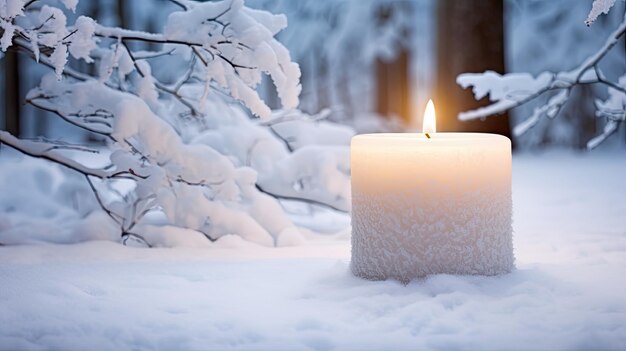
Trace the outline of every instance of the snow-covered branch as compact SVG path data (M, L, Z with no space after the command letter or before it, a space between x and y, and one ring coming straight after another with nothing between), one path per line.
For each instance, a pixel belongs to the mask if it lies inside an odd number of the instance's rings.
M530 116L524 121L516 126L513 131L516 136L523 134L538 123L544 117L555 118L568 100L573 87L584 84L600 84L606 86L610 95L609 99L604 103L597 103L597 116L609 118L603 134L589 142L588 147L592 148L596 146L610 134L617 129L617 124L621 121L626 107L621 101L626 95L626 79L620 78L617 83L606 79L598 64L626 33L626 15L620 24L609 36L600 49L586 59L574 69L558 73L546 72L541 73L535 77L526 73L514 73L502 75L492 71L477 74L473 73L460 74L457 78L457 83L464 88L472 87L474 95L477 100L489 95L490 105L469 111L460 113L458 119L465 120L481 119L493 115L501 114L512 108L522 105L547 93L554 93L549 98L546 104L535 108ZM602 12L607 12L612 5L611 1L605 1L601 4L596 0L593 6L595 13L590 13L588 25Z
M591 11L589 13L585 23L588 27L602 14L607 14L614 5L616 0L594 0Z
M348 143L354 131L322 121L320 116L309 116L297 111L300 71L283 45L274 36L286 26L286 17L245 7L242 0L204 2L172 0L181 10L169 14L162 34L102 26L87 16L79 16L73 25L68 25L63 9L47 3L41 6L19 0L9 0L0 9L0 45L2 50L15 49L55 71L42 77L40 84L27 94L26 103L52 113L69 123L105 138L109 167L92 168L63 153L64 149L92 151L79 146L45 140L23 140L0 130L0 142L25 154L59 164L83 175L98 205L117 227L123 243L130 240L148 246L166 245L163 237L156 237L154 216L160 218L159 225L185 229L211 241L232 233L262 245L279 245L298 233L277 199L288 199L343 211L349 210L349 192ZM280 115L296 116L281 119L267 107L255 90L265 73L272 79L284 108ZM90 63L95 70L83 71L67 65L69 56ZM154 51L134 51L133 41L158 43ZM123 193L113 189L117 182L129 180L135 184ZM155 73L163 63L172 67L169 77ZM258 122L242 110L237 102L269 123ZM63 2L73 12L76 2Z
M23 139L19 139L7 132L0 130L0 144L4 144L21 152L32 157L45 159L62 165L73 170L83 174L103 179L118 178L127 178L134 179L137 177L132 170L122 171L110 171L102 169L98 169L87 167L76 161L59 153L58 150L65 149L78 149L75 147L70 148L56 143ZM88 152L96 152L90 150Z

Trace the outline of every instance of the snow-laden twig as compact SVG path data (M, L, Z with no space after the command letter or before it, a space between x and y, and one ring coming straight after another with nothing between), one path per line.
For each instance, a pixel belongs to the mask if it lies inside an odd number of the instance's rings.
M305 118L302 114L295 111L281 111L270 119L264 121L260 121L258 124L262 126L272 126L281 123L292 121L301 121ZM320 121L326 119L330 116L333 111L329 108L325 108L320 111L314 115L305 117L307 121Z
M609 96L605 101L597 100L596 105L597 110L595 115L598 117L606 118L607 122L604 127L602 133L590 140L587 144L587 149L592 149L596 147L609 137L611 135L617 131L620 123L626 122L626 94L622 89L618 89L610 86L608 90ZM619 79L620 86L626 86L626 74Z
M610 50L616 45L626 32L626 13L623 20L619 25L609 36L600 49L586 59L577 67L569 71L555 73L543 72L533 78L530 74L516 73L501 75L493 71L477 74L470 73L462 74L457 77L457 83L464 88L472 87L476 100L481 99L488 95L493 103L484 107L460 113L458 118L463 121L484 118L493 115L501 114L513 108L524 104L548 92L557 92L543 105L535 108L530 116L512 130L516 136L522 135L539 122L542 117L555 118L569 98L572 88L578 85L589 84L603 84L614 94L626 96L626 80L621 80L617 83L607 80L598 65ZM614 125L618 119L612 119L613 123L607 125L601 139L595 139L589 147L597 147L597 141L606 139L607 131L611 133L618 127ZM605 111L599 110L597 116L607 116ZM617 106L618 114L623 113L624 107ZM605 7L607 12L610 7L607 2ZM601 5L594 4L594 8Z
M84 174L85 178L91 189L98 203L102 209L106 212L109 217L119 225L121 226L123 221L123 217L109 209L104 203L99 193L95 187L93 183L88 174Z
M300 197L294 196L282 195L271 192L264 189L259 185L257 184L256 188L260 191L273 197L285 200L290 200L294 201L301 202L325 208L344 213L348 213L348 210L334 206L328 203Z
M22 38L14 38L14 44L19 48L20 52L26 53L30 58L38 60L38 62L50 68L55 69L55 65L48 57L44 55L40 55L36 57L33 51L31 43L30 43ZM67 66L63 67L63 74L67 76L75 79L84 81L85 80L94 79L93 77L86 74L82 72L77 71ZM0 35L2 34L2 30L0 30Z
M592 8L588 15L587 19L585 21L585 25L589 26L602 14L607 14L614 5L616 0L594 0L592 4Z
M202 113L200 113L196 106L186 98L182 96L179 92L180 87L177 89L173 89L167 86L159 81L155 78L150 76L156 88L175 97L177 100L188 108L193 116L202 116ZM146 72L145 74L137 62L137 59L126 43L122 40L121 42L126 50L127 53L132 61L135 68L137 72L141 77L145 78L149 76ZM192 70L193 68L193 64L191 64ZM192 62L196 62L193 59Z
M266 72L275 81L279 96L286 107L291 108L297 106L297 96L301 88L296 82L300 75L298 66L289 61L289 57L285 55L286 50L274 40L254 42L244 42L235 38L239 31L251 30L241 26L244 22L248 27L252 14L237 1L206 4L187 2L179 2L189 10L170 16L164 33L151 33L97 25L94 31L95 36L115 39L123 43L127 41L136 41L185 46L191 49L207 68L209 73L215 70L230 72L235 76L227 80L219 76L214 78L223 88L228 88L232 96L246 104L254 114L263 117L269 116L269 110L255 92L249 87L258 85L260 72ZM174 95L186 105L190 105L176 93L157 83L158 88ZM211 16L202 16L202 10L207 13L211 10L218 12ZM184 28L183 24L190 27L197 24L202 27L191 30ZM210 22L219 24L219 28L206 27ZM229 22L223 22L221 18L227 18ZM251 65L255 60L259 65ZM251 72L241 72L242 68ZM209 54L208 59L203 53Z
M45 159L61 165L83 174L103 179L121 178L136 179L138 176L131 171L110 171L102 169L88 167L70 158L64 156L58 153L59 144L53 143L16 138L8 132L0 130L0 144L4 144L23 153L32 157Z

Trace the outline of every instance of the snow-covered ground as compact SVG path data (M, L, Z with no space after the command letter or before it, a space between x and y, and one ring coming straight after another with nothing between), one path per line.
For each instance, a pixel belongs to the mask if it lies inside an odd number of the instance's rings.
M234 237L225 237L210 248L129 248L110 242L90 242L74 245L0 246L0 349L108 350L303 349L325 350L336 349L580 349L626 349L626 152L614 152L521 154L514 157L514 242L518 268L512 274L496 277L438 275L405 286L395 281L371 282L352 277L349 271L350 247L348 234L330 235L298 247L268 248L246 244Z

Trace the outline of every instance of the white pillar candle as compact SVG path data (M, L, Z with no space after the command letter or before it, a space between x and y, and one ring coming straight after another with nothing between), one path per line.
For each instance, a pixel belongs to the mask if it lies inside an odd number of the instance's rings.
M476 133L434 133L434 109L431 117L425 116L425 129L430 133L368 134L355 136L351 143L352 199L352 253L351 270L355 275L369 279L397 279L405 282L415 278L438 273L492 275L509 272L514 264L512 240L511 157L511 140L501 135Z

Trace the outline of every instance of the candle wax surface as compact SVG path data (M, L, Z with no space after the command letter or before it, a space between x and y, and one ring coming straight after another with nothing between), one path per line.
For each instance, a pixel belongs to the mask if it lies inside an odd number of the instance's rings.
M356 275L371 279L383 279L392 278L404 281L436 273L493 275L510 271L513 266L511 180L511 145L509 139L500 135L476 133L431 133L431 139L420 133L388 134L359 134L351 140L352 183L352 270Z

